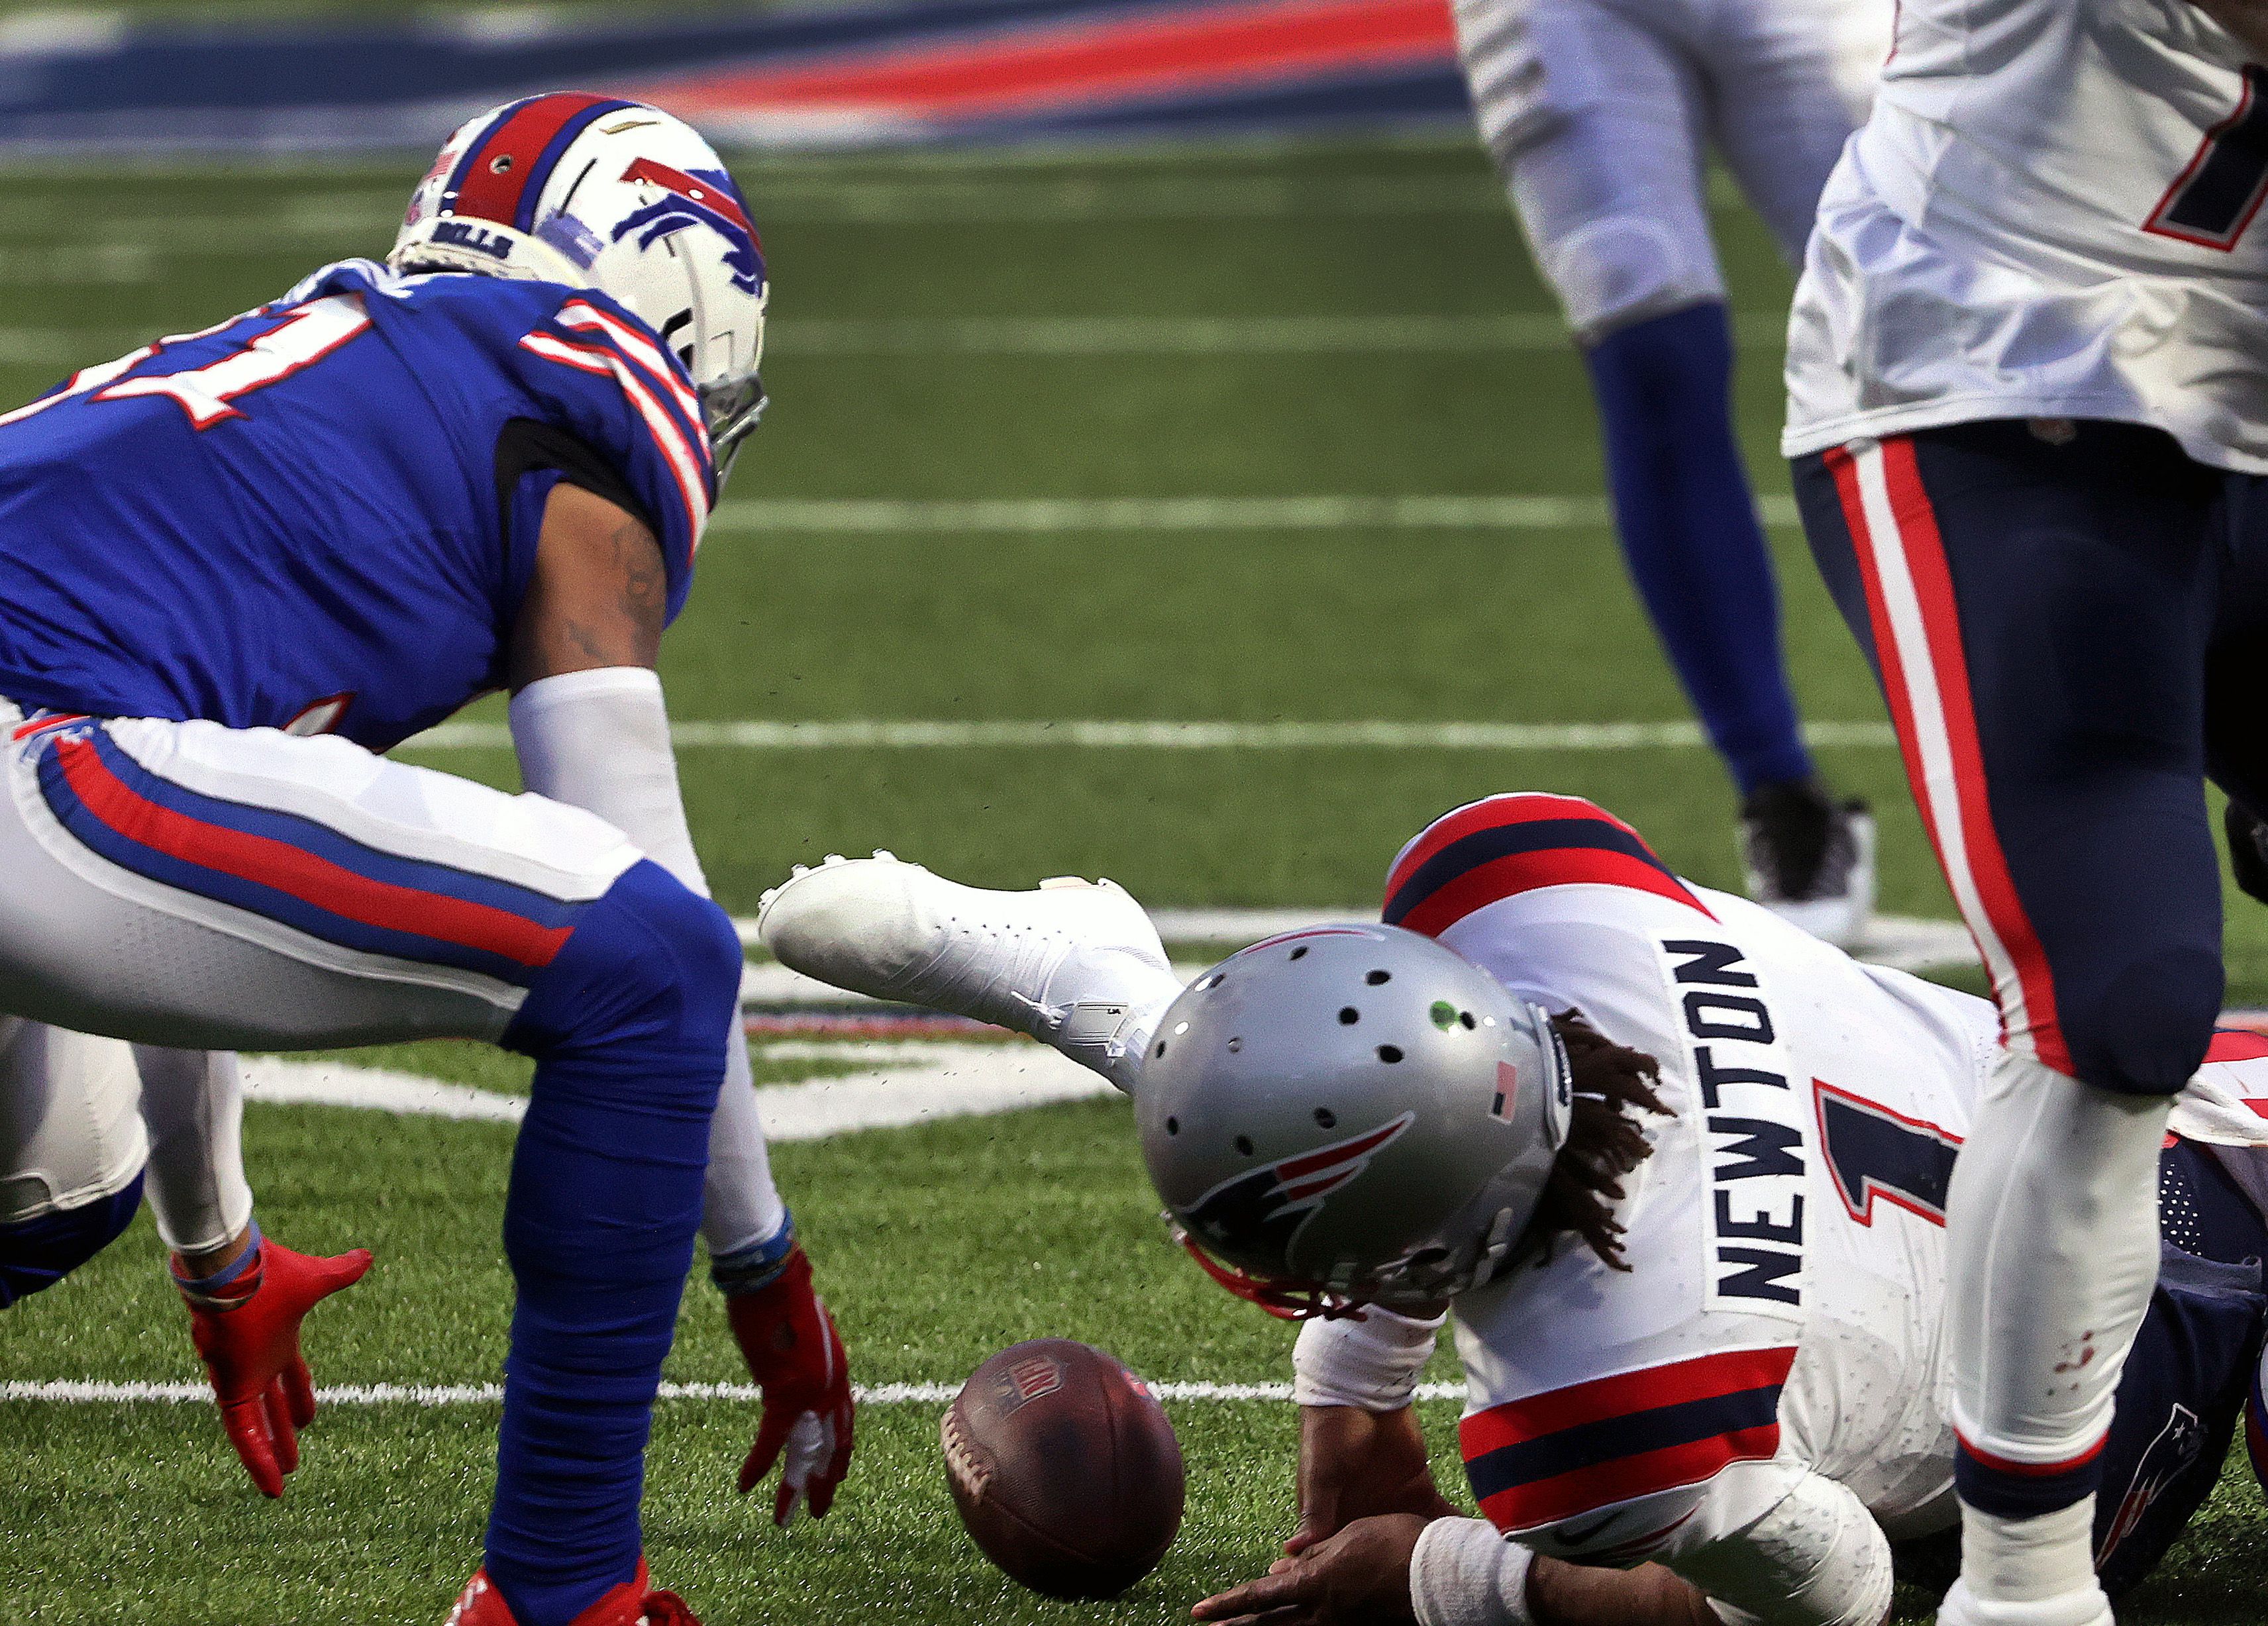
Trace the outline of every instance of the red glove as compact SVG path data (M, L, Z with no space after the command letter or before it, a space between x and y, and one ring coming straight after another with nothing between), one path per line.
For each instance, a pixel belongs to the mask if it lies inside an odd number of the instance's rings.
M738 1490L746 1494L767 1475L784 1453L786 1460L775 1498L774 1522L784 1527L806 1497L813 1518L825 1517L848 1470L853 1446L854 1402L849 1380L846 1350L829 1313L813 1291L811 1265L799 1245L792 1250L777 1279L754 1292L726 1297L728 1321L763 1396L759 1431L740 1474Z
M299 1464L296 1432L308 1424L317 1409L312 1379L300 1350L299 1323L314 1304L361 1279L372 1262L372 1253L360 1248L330 1258L306 1256L263 1238L258 1287L227 1308L215 1309L190 1300L191 1335L215 1389L226 1435L256 1487L270 1498L282 1496L284 1477Z

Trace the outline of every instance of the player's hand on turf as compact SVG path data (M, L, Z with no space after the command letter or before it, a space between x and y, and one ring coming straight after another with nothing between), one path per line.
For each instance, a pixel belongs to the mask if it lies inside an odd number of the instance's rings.
M814 1291L809 1262L799 1245L776 1280L755 1292L727 1297L728 1320L752 1374L763 1394L758 1434L740 1473L738 1489L745 1495L781 1463L782 1470L774 1501L774 1523L786 1527L799 1505L806 1505L814 1519L825 1517L848 1470L853 1447L854 1404L843 1343L828 1310Z
M282 1496L284 1477L298 1466L298 1431L307 1426L316 1411L315 1389L300 1347L300 1322L315 1304L360 1280L372 1262L370 1251L357 1248L334 1257L305 1256L270 1240L261 1240L261 1284L249 1297L223 1311L190 1304L192 1337L213 1386L228 1438L255 1486L270 1498Z
M1195 1619L1238 1626L1415 1626L1410 1576L1412 1556L1420 1534L1432 1519L1416 1513L1394 1513L1356 1519L1330 1538L1314 1542L1300 1555L1278 1560L1267 1576L1200 1601L1191 1612Z
M1427 1519L1454 1515L1459 1511L1438 1492L1427 1460L1425 1443L1412 1407L1388 1413L1371 1413L1353 1407L1302 1407L1298 1494L1300 1523L1285 1549L1294 1557L1359 1519L1390 1513L1415 1514Z

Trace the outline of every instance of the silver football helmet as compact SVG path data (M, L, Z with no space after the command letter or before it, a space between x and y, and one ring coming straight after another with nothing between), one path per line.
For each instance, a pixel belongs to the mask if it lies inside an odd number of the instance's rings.
M1364 1302L1395 1308L1425 1306L1486 1282L1506 1267L1567 1135L1572 1103L1569 1062L1547 1012L1514 996L1485 972L1432 939L1397 927L1355 923L1305 931L1251 945L1201 976L1169 1007L1152 1037L1135 1094L1144 1161L1186 1245L1223 1284L1283 1316L1344 1315Z

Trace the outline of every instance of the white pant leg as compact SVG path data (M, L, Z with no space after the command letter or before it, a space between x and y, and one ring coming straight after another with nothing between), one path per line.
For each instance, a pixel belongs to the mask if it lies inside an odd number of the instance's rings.
M1726 297L1707 214L1704 169L1705 99L1697 65L1675 33L1683 12L1664 4L1658 18L1600 0L1454 0L1460 53L1484 141L1504 176L1537 263L1556 291L1577 340L1588 342L1621 326Z
M122 1190L144 1167L147 1141L139 1109L139 1086L131 1052L124 1043L0 1015L0 1225L15 1224L85 1205Z
M511 1022L545 953L564 939L577 907L600 898L639 857L617 831L584 812L385 760L342 739L130 719L24 734L13 705L0 703L0 1012L154 1045L208 1049L317 1048L446 1035L495 1041Z
M1716 0L1705 29L1703 52L1712 136L1745 195L1773 233L1788 264L1801 265L1821 192L1862 111L1844 73L1843 45L1833 26L1836 16L1875 0L1843 0L1839 8L1778 0ZM1887 27L1888 3L1881 0Z

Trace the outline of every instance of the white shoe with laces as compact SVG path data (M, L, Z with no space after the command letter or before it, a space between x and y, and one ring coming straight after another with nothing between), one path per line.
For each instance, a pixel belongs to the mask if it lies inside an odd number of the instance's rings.
M1181 990L1155 928L1138 901L1115 883L1057 877L1030 891L994 891L965 887L879 850L872 858L849 860L832 855L821 867L799 866L787 883L762 894L757 918L759 937L782 965L865 996L950 1012L1039 1038L1128 1089L1124 1063L1138 1056L1158 1016Z

